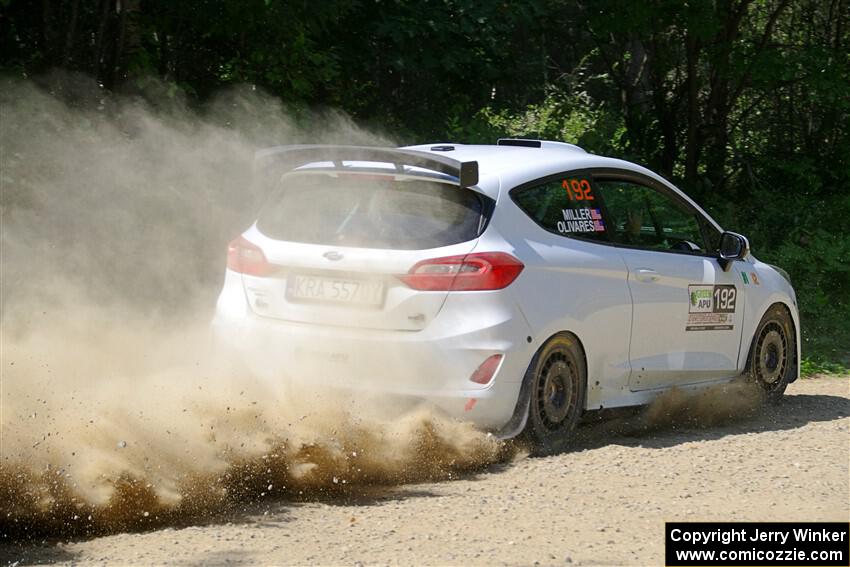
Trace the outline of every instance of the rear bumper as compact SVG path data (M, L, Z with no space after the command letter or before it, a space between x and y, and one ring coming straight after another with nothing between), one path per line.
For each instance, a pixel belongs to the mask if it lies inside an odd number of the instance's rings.
M238 304L245 301L242 290L228 289L222 292L212 325L215 337L222 347L235 350L253 373L267 381L298 384L319 395L328 389L359 391L386 397L388 404L426 402L452 417L472 422L482 429L499 430L510 420L517 403L521 382L533 353L526 339L531 333L522 315L505 294L498 292L458 292L450 294L438 316L423 331L387 331L325 326L290 322L259 316ZM500 365L490 384L480 385L468 380L480 364L492 354L504 355Z

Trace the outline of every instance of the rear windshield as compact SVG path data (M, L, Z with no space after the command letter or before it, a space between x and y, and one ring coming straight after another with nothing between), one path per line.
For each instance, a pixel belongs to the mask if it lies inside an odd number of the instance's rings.
M257 222L257 228L268 237L279 240L304 243L387 249L423 249L445 246L471 240L479 236L484 224L484 197L470 190L446 184L422 180L396 181L391 179L353 174L336 176L321 174L286 176L282 186L262 210Z

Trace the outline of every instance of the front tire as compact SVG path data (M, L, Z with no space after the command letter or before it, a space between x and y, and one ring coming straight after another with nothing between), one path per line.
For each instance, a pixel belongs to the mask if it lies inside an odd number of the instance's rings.
M530 382L530 388L528 417L524 433L536 454L549 454L561 451L565 448L582 412L585 396L587 370L583 350L577 339L573 335L561 334L553 337L544 345L534 358L528 370L527 378Z
M768 401L774 403L780 400L788 384L794 379L796 372L796 337L791 317L786 308L780 305L773 305L762 318L754 336L748 366L750 380L759 385L764 392Z

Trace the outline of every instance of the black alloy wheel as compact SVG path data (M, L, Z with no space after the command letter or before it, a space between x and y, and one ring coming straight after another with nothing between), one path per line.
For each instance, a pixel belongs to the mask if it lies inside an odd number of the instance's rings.
M550 339L538 352L530 365L526 379L530 381L530 390L528 416L524 434L531 443L536 454L549 454L561 451L568 445L570 435L582 414L585 399L586 379L586 364L583 350L575 336L568 334L559 334Z
M770 308L762 319L755 333L748 363L749 378L762 388L770 402L776 402L781 398L787 386L795 378L796 368L796 338L792 320L786 308L780 305L775 305Z

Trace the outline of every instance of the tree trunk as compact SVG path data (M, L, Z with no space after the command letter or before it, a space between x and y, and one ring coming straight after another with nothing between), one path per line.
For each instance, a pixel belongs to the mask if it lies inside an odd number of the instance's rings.
M76 31L79 12L79 8L80 0L74 0L70 19L68 26L62 60L62 67L67 68L71 59L71 53L73 48Z
M686 85L687 95L686 128L685 184L692 191L696 185L698 170L697 168L700 156L698 133L700 125L700 116L698 95L699 81L697 66L700 49L699 42L689 30L686 39Z
M96 77L101 80L105 80L103 65L104 43L105 35L109 17L110 7L113 0L101 0L101 7L97 33L95 37L94 56L94 62L93 67Z
M717 21L724 23L715 38L716 43L721 46L717 55L713 62L710 83L710 92L706 109L707 121L705 130L707 178L712 182L713 189L720 190L726 178L728 134L728 118L730 110L731 78L731 53L735 42L740 34L740 25L752 0L741 0L737 6L729 0L718 1L716 8Z
M630 56L629 60L621 59L621 65L625 69L622 97L623 95L625 121L629 139L632 146L632 151L638 154L645 153L646 148L645 137L648 132L648 122L651 108L649 103L646 67L648 55L642 42L638 39L630 39L627 43L628 52Z
M42 0L42 30L43 52L49 64L53 64L55 60L54 53L55 49L53 21L53 8L51 4L51 0Z

